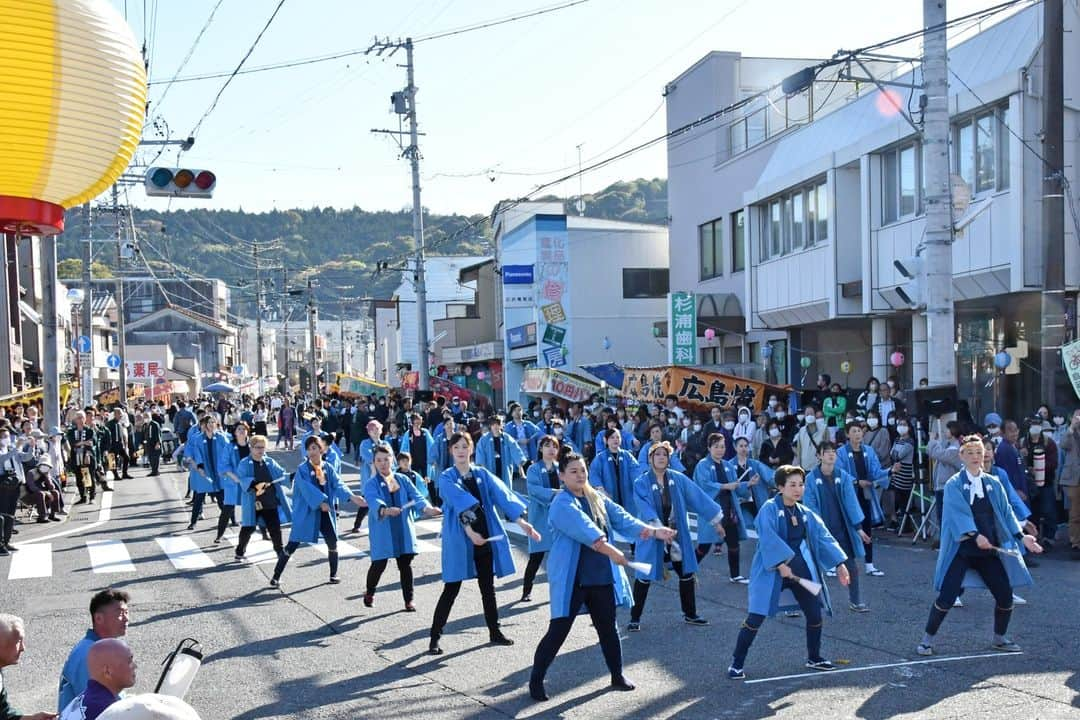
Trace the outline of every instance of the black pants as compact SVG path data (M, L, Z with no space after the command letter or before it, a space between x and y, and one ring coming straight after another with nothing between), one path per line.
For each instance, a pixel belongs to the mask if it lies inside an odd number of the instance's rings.
M962 584L965 574L969 569L977 572L995 599L996 604L994 616L994 634L1004 635L1007 630L1013 607L1012 599L1013 595L1007 573L1000 558L995 555L964 555L960 550L953 559L947 570L938 596L932 605L925 631L928 635L935 635L949 610L962 591Z
M19 494L19 485L0 485L0 547L6 547L10 544L10 540L13 533L15 516Z
M159 472L159 467L161 456L161 452L160 445L147 450L147 456L151 475L157 475Z
M806 618L806 640L808 659L814 661L821 660L820 649L822 630L822 609L818 598L797 583L784 579L784 589L790 589L803 612ZM750 613L740 629L733 657L732 667L742 669L749 649L765 619L765 615Z
M28 485L27 489L37 509L39 518L54 517L56 513L60 510L59 500L60 494L53 485L51 480L47 480L45 485L40 486L36 486L32 484Z
M353 527L353 531L359 530L362 523L364 519L367 515L369 511L369 507L359 507L354 522Z
M722 523L725 534L723 543L727 545L727 558L730 578L740 577L740 541L738 531L738 524L730 521L726 515ZM704 543L697 546L696 553L699 564L708 555L713 543Z
M403 598L406 603L413 602L413 574L411 563L416 554L406 553L395 558L399 573ZM378 584L388 564L388 559L372 560L367 574L366 589L366 595L374 595Z
M221 511L224 512L224 495L223 491L218 491L209 493L201 492L194 492L190 523L193 527L202 512L206 496L209 495L213 498Z
M114 475L117 480L123 478L129 477L129 465L130 461L129 454L126 450L121 449L114 451L115 462L114 467Z
M478 585L480 589L485 623L492 634L498 633L498 610L494 585L493 551L474 554ZM431 640L438 640L442 633L462 584L461 580L445 583L435 609L431 631Z
M684 574L682 561L672 561L672 566L679 578L679 590L682 612L687 617L697 617L694 573ZM644 609L651 582L635 579L633 587L633 606L631 610L631 622L639 622Z
M542 683L547 671L570 632L576 616L582 605L587 608L596 631L605 661L613 679L621 678L623 669L622 650L616 622L615 592L612 584L597 586L575 587L571 596L568 617L551 618L548 630L536 648L530 682Z
M217 524L217 539L223 537L225 530L230 523L235 524L236 522L235 516L236 506L225 504L223 498L224 493L222 491L222 500L218 503L221 510Z
M280 557L283 551L282 535L278 508L263 509L256 512L256 524L261 520L270 536L274 549ZM255 530L255 526L243 526L240 530L238 543L236 549L236 555L240 557L245 556L249 541Z
M531 552L523 575L523 596L527 596L531 594L535 578L542 564L546 551Z
M331 579L337 576L339 556L337 550L337 536L329 513L320 511L320 519L319 530L327 546ZM290 557L299 547L301 543L297 541L291 541L285 546L276 563L273 578L279 580Z
M442 507L442 500L437 487L437 481L427 481L427 485L430 503L435 507Z
M872 532L873 526L871 518L872 512L872 505L870 500L864 497L863 492L863 488L856 486L856 493L858 502L864 514L864 518L860 527L867 536L872 538ZM866 564L873 564L873 547L872 542L863 542ZM871 487L870 492L874 491Z

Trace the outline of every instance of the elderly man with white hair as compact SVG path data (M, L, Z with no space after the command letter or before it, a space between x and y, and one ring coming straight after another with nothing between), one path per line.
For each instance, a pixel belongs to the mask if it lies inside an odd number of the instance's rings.
M12 707L9 703L2 673L3 668L17 664L25 648L25 634L23 621L18 616L7 614L0 614L0 720L51 720L57 716L53 713L41 712L34 714L24 714Z

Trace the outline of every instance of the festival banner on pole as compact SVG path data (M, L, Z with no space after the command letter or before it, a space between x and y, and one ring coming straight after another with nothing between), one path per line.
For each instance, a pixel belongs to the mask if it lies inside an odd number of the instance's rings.
M652 402L661 403L668 394L676 396L680 405L688 406L694 409L708 409L715 405L723 409L745 406L762 411L771 393L785 398L791 387L772 385L749 379L717 373L696 368L669 367L625 368L622 392L629 402L646 403Z
M668 362L676 366L693 366L697 360L696 336L697 332L697 312L695 296L693 292L671 292L668 301Z
M567 373L549 369L537 368L525 369L521 387L522 392L529 395L549 395L573 402L586 402L592 394L600 391L600 386Z
M1072 384L1074 392L1079 399L1080 397L1080 340L1062 346L1061 351L1064 368Z
M537 364L541 367L559 368L573 365L570 350L570 337L572 333L568 320L570 312L569 271L569 246L565 216L538 216L536 220L537 244L537 260L535 278L535 303L539 311L537 315L537 336L538 342Z

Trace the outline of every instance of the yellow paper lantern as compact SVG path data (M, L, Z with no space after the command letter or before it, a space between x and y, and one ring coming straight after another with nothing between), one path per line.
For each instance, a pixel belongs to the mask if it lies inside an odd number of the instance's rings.
M54 234L62 231L64 210L96 197L118 179L131 161L141 136L147 96L147 79L143 60L129 26L107 0L0 0L0 153L0 231Z

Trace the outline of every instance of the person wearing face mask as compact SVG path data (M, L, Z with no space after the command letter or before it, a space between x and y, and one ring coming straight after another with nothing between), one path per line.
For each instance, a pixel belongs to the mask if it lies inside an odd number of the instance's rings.
M827 429L824 423L818 423L815 410L812 405L807 405L803 411L801 427L795 437L794 448L796 455L797 464L801 467L808 470L814 468L818 462L818 450L822 442L827 440Z
M904 405L893 393L892 386L888 384L880 387L880 395L875 408L878 412L881 421L883 425L891 426L895 424L892 416L895 414L902 414L904 411Z
M868 381L864 390L859 396L856 402L856 406L864 415L870 410L875 408L878 402L880 387L880 383L876 377L871 376Z
M780 424L776 419L771 419L767 426L768 437L764 442L760 451L759 460L774 470L782 465L790 465L794 460L794 452L788 440L783 436Z
M847 399L843 392L839 383L834 383L830 388L830 395L823 401L822 410L826 423L827 427L834 429L831 431L835 437L835 429L839 428L843 427L843 420L847 412Z
M770 418L766 411L762 411L755 417L756 429L750 444L751 454L754 458L760 455L761 448L768 436L767 429L768 422Z
M740 407L738 410L738 420L735 426L731 429L732 443L742 437L752 441L757 425L751 418L751 410L747 407Z
M883 466L888 465L892 444L892 440L889 429L883 426L881 416L876 409L868 412L866 416L866 424L867 428L864 435L863 444L869 446L877 456L879 463Z
M1020 454L1024 462L1029 483L1029 494L1028 505L1032 512L1032 520L1039 529L1039 542L1048 550L1052 549L1057 527L1055 480L1057 476L1058 458L1058 448L1052 439L1043 435L1043 421L1039 416L1030 421L1027 436L1020 442Z
M900 527L914 483L914 468L916 451L915 440L912 434L910 419L905 417L897 418L896 430L897 436L889 452L888 461L890 468L890 483L888 492L892 493L895 518L890 527Z

